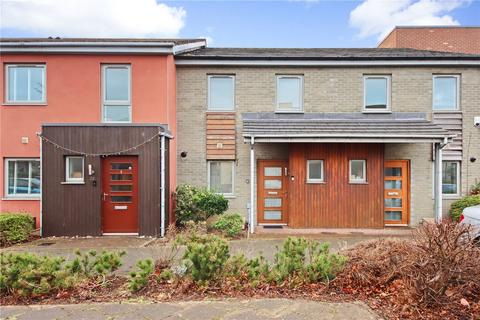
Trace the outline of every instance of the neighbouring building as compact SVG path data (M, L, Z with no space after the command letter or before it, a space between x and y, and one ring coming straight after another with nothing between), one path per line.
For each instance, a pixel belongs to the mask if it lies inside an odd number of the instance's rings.
M401 49L283 49L203 48L176 56L177 76L177 182L208 186L229 198L231 211L243 213L250 222L251 230L266 226L301 228L380 228L386 226L413 226L425 219L438 218L446 214L449 204L467 193L472 184L480 181L480 128L473 123L480 121L480 55Z
M480 54L480 27L456 26L397 26L382 40L378 46L380 48L409 48L423 50L427 50L449 52L459 52L471 54Z
M205 41L200 39L62 39L58 38L38 39L10 39L0 39L2 74L0 82L0 93L3 100L0 109L0 181L0 212L27 212L33 215L43 235L70 235L134 234L155 236L163 234L166 224L172 220L170 194L176 183L176 75L174 59L175 54L205 46Z

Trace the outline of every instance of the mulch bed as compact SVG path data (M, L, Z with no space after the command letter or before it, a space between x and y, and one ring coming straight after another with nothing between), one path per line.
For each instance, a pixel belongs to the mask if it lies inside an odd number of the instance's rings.
M0 241L0 248L6 248L11 247L18 244L22 244L30 242L32 242L41 238L41 236L37 234L31 234L27 240L20 242L15 243L3 242Z

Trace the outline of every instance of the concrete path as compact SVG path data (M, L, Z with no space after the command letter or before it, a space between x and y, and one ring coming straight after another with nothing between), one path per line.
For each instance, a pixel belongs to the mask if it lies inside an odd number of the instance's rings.
M87 251L91 249L96 250L99 252L103 250L123 250L127 253L122 259L123 264L118 273L124 274L129 272L139 259L143 259L150 258L154 260L163 259L171 255L171 246L165 244L164 240L148 238L130 237L121 237L113 236L111 237L83 238L49 238L41 239L28 243L14 246L0 250L0 252L21 252L25 251L41 255L56 256L62 256L69 260L75 257L75 250ZM266 239L258 238L229 241L230 251L231 255L239 253L243 253L249 258L253 258L261 254L269 261L273 261L277 246L280 247L284 241L284 237L278 238ZM385 236L371 235L324 235L313 238L322 242L328 241L331 245L331 249L335 251L352 246L360 242L381 238ZM177 259L182 258L182 249L177 255Z
M265 299L247 300L227 299L229 300L158 303L154 304L148 303L120 303L36 306L17 306L1 307L1 319L10 320L25 320L29 319L42 320L52 319L63 320L77 320L84 319L89 320L106 319L110 320L133 319L206 320L254 320L258 319L313 320L337 320L344 319L375 320L381 318L373 313L365 304L357 302L353 303L333 303L299 300L277 299Z

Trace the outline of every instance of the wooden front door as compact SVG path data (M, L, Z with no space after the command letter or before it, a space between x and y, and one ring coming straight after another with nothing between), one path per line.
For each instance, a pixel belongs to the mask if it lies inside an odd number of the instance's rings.
M408 160L385 160L384 181L384 221L386 225L395 224L408 224L409 214L409 204L410 200L409 187L409 164Z
M287 201L288 177L288 161L280 160L259 160L258 163L257 182L258 180L257 189L257 218L259 224L285 224L288 222Z
M134 156L116 156L103 159L102 166L102 225L104 234L113 233L134 234L138 234L138 159Z

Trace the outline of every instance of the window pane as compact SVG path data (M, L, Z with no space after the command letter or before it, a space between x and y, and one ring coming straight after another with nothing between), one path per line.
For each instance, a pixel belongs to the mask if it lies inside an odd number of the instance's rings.
M210 77L209 80L210 81L209 88L209 110L234 110L234 77Z
M455 110L457 102L457 77L435 77L434 80L433 108L436 110Z
M226 194L233 194L233 186L232 173L233 167L232 162L219 162L210 162L210 189L216 192Z
M397 207L401 208L402 206L402 199L400 198L385 198L385 199L384 203L385 207L390 207L397 208Z
M398 177L402 176L402 168L400 167L396 168L385 168L384 172L385 176L398 176Z
M282 176L282 168L280 167L265 167L264 170L264 176L273 176L277 177L278 176Z
M12 88L14 91L14 96L13 100L16 101L28 101L28 85L29 87L28 78L28 68L24 67L13 67L11 69L15 75L14 82L14 88Z
M385 220L389 220L400 221L402 218L402 211L385 211L384 214L384 218Z
M132 170L132 164L130 163L112 163L111 165L111 169L114 170Z
M33 101L42 101L43 99L43 68L37 67L33 67L29 69L30 73L30 100Z
M77 157L68 157L68 174L67 179L71 179L76 180L83 179L83 158Z
M130 106L117 106L107 105L105 106L104 107L104 114L105 112L104 121L107 122L129 122L131 121L130 116Z
M105 70L105 101L129 101L129 69L124 67L107 67Z
M373 108L371 109L380 108L386 108L387 106L388 82L386 78L365 78L365 108Z
M280 220L282 219L281 215L282 217L281 211L273 210L274 211L270 210L268 211L264 211L264 219L267 220Z
M132 185L111 185L111 191L114 192L127 192L132 191Z
M287 77L279 77L278 80L277 95L277 99L278 109L285 110L302 110L302 105L301 96L302 98L301 89L301 79L294 77L289 78Z
M264 206L267 207L281 207L282 205L282 198L265 198L264 201Z
M402 187L402 181L400 180L386 180L385 183L385 189L401 189Z
M8 164L8 194L12 194L16 193L14 191L15 173L15 162L11 161L9 161Z
M308 165L308 175L309 173L308 179L311 180L323 180L323 161L321 160L309 160L307 161Z
M458 164L457 162L443 162L442 165L443 168L442 173L442 186L443 194L457 194L458 192L458 187L457 183L458 179L458 172L457 168Z
M111 202L115 203L122 202L132 202L132 197L130 196L111 196Z
M264 188L267 189L281 189L282 187L282 180L264 180Z
M350 180L355 181L365 181L365 176L364 167L365 161L363 160L350 160Z
M38 161L32 161L31 164L31 174L30 189L30 193L33 194L39 194L40 192L41 187L40 178L40 162Z
M131 181L132 179L132 174L111 174L111 180L116 181Z
M16 188L13 193L20 194L28 194L29 192L29 161L17 161L16 168Z

